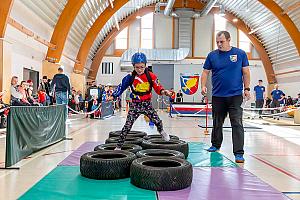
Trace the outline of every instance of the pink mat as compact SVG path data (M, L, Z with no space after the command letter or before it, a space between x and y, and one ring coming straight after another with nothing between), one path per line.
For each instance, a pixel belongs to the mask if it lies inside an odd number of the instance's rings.
M241 168L223 168L193 168L194 173L193 180L191 187L182 190L174 191L162 192L158 192L159 200L285 200L290 199L284 195L249 172Z
M94 151L94 147L95 147L100 144L103 144L103 142L87 142L83 144L77 149L67 157L60 163L57 165L62 166L79 166L80 164L80 157L85 153L92 151Z

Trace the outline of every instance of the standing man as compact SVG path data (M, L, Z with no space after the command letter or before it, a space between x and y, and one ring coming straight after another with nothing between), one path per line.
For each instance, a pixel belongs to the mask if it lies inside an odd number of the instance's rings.
M56 104L59 104L68 105L68 95L72 93L70 91L70 87L69 78L64 74L63 73L63 69L64 68L60 67L58 69L58 74L55 75L51 83L51 90L55 89Z
M206 83L210 70L212 73L212 102L213 124L212 136L211 140L212 146L207 150L210 152L215 152L220 149L223 139L223 134L222 130L224 121L228 112L232 128L233 152L235 156L235 162L240 163L244 162L243 153L244 155L244 131L242 121L243 110L241 107L243 100L243 92L246 99L250 99L250 74L249 65L246 53L243 50L230 46L230 33L226 31L220 31L216 37L216 41L218 49L209 53L204 64L201 79L202 94L206 96L207 90Z
M271 93L272 98L271 107L272 108L279 108L280 106L280 102L283 98L284 95L285 97L285 95L282 91L278 89L279 87L277 83L276 85L275 83L274 88ZM273 118L279 120L279 116L276 117L275 115ZM272 115L274 112L274 110L272 110ZM277 109L276 112L277 114Z
M254 87L254 92L256 108L261 108L259 109L263 108L264 104L265 94L265 87L262 85L263 81L261 80L259 80L258 83L259 84ZM262 115L262 110L259 110L259 118L262 118L261 113Z

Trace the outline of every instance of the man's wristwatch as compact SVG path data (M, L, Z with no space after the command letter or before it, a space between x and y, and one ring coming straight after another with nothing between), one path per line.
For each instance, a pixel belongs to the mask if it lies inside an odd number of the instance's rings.
M246 90L250 92L250 88L248 87L243 89L245 90L243 91L247 91Z

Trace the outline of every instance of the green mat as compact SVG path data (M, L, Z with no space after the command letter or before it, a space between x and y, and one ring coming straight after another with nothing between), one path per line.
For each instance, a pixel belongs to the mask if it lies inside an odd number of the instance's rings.
M34 200L36 199L41 200L45 199L50 200L70 199L75 200L87 200L91 199L104 200L156 200L156 192L142 189L136 187L131 184L129 178L125 179L113 180L97 180L89 179L85 178L80 175L80 170L79 166L59 166L52 171L36 184L27 192L22 196L19 199L23 200L27 199Z
M212 153L206 151L205 149L209 148L208 144L196 142L190 142L189 145L189 155L187 159L193 166L194 167L237 167L238 165L227 158L220 153L216 152Z

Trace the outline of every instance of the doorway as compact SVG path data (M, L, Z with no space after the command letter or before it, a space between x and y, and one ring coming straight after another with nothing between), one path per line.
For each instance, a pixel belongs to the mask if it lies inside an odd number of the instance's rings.
M32 80L33 84L33 93L37 93L37 91L39 84L39 73L38 71L30 70L32 69L23 68L23 80L27 81L28 80Z

